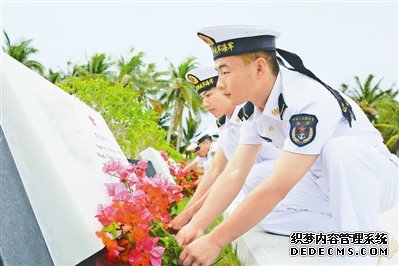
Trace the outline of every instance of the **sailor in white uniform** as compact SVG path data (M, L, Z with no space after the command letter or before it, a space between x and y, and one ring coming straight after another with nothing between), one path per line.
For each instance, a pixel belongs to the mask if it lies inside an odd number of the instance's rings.
M249 102L240 105L236 107L230 103L221 92L215 86L217 79L217 73L213 68L207 67L202 67L191 71L187 74L187 78L196 86L198 92L203 99L203 104L215 117L219 117L216 122L219 130L219 144L220 150L213 163L205 179L206 183L201 183L193 197L183 213L176 218L172 223L176 230L185 224L181 223L177 224L183 216L185 222L195 214L199 207L197 203L194 212L191 206L206 192L231 159L239 142L241 128L247 123L252 120L252 114L254 110L253 104ZM264 229L274 233L285 234L289 234L293 229L298 230L306 230L317 227L313 224L318 223L317 229L321 230L331 227L332 223L331 215L324 215L328 210L328 202L325 195L314 181L312 173L304 177L278 206L273 210L274 214L263 221ZM240 201L261 182L266 178L273 168L274 160L278 154L278 150L271 144L262 140L262 149L256 159L254 165L251 169L240 192L233 203L226 209L225 214L231 213ZM295 227L292 226L292 213L297 213L296 218ZM315 202L318 202L317 207L313 207ZM303 217L300 222L299 216ZM186 214L190 211L190 215ZM208 84L208 86L201 85Z
M216 152L218 146L218 142L214 141L211 135L205 130L190 140L190 145L185 150L196 153L196 158L189 164L184 168L184 171L188 171L194 168L199 164L203 165L204 171L207 171L211 163Z
M218 176L225 168L232 156L239 142L240 129L245 120L251 117L254 109L252 103L243 104L237 107L233 105L216 89L217 73L213 68L207 67L203 67L192 70L186 76L196 87L196 91L200 94L203 99L203 104L215 117L219 117L216 121L219 136L217 149L209 169L205 172L193 196L182 212L170 222L172 232L177 231L186 224L199 209L205 200L210 188ZM278 156L278 150L270 144L264 143L263 148L256 160L256 164L248 175L246 186L243 187L243 191L237 195L235 203L231 205L229 210L226 214L234 209L235 206L243 199L246 194L260 183L264 176L264 172L270 172L273 165L273 160ZM194 150L196 144L192 144L186 150Z
M236 105L250 100L256 106L253 120L243 126L239 145L228 168L219 177L202 208L185 227L181 229L177 237L179 244L189 244L180 255L181 265L208 265L214 262L223 247L268 216L273 215L272 211L285 197L298 181L307 173L311 173L328 200L329 206L326 216L331 215L333 222L333 230L343 232L365 232L377 230L378 214L396 205L398 200L398 158L387 149L379 132L374 128L360 108L349 98L325 84L310 71L304 67L301 59L296 55L276 48L275 41L278 32L270 27L256 26L221 26L201 29L198 34L211 48L219 76L217 86L231 102ZM227 219L207 235L202 236L204 231L218 216L240 190L250 166L254 162L261 143L265 140L281 149L272 171L264 181L256 187ZM292 66L290 70L279 65L276 51ZM360 263L376 263L376 259L372 257L354 257ZM314 202L313 207L318 209L319 202Z

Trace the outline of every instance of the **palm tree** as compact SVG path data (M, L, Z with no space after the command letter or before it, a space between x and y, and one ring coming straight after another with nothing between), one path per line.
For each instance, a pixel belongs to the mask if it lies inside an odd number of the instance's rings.
M122 57L117 61L117 65L119 70L118 81L124 86L130 86L134 90L138 92L138 101L146 103L146 107L151 107L159 113L164 112L162 107L155 98L159 93L160 89L166 86L167 82L161 78L168 73L156 71L156 67L154 63L147 64L143 62L143 58L145 54L142 52L138 52L137 54L132 56L128 61ZM128 52L131 53L134 51L134 47Z
M399 102L394 100L389 102L381 102L376 105L380 108L380 115L375 126L381 133L384 139L385 143L391 152L399 155Z
M183 133L183 113L186 108L189 113L196 114L201 113L202 102L200 97L196 92L191 82L186 80L185 76L190 70L194 69L197 65L195 57L190 57L176 67L173 63L170 63L169 68L169 73L170 77L169 81L169 85L165 93L161 96L161 100L167 108L172 108L172 110L167 138L167 142L171 143L172 134L177 134L176 148L179 148L181 144Z
M137 74L142 71L144 64L143 58L145 54L141 51L134 55L128 60L122 57L117 61L117 66L119 70L118 80L122 81L123 84L128 84L129 81L133 79L133 80L137 79ZM131 48L129 52L129 54L133 53L134 49L135 48Z
M384 139L385 143L391 152L398 154L399 150L399 102L395 99L399 93L398 89L393 84L388 90L381 90L380 85L381 79L374 86L372 83L374 76L370 74L367 78L364 84L362 84L359 78L355 76L355 79L358 87L349 89L349 85L343 84L341 85L342 91L347 93L351 98L357 102L370 120L380 132Z
M201 116L199 115L195 115L194 117L192 113L189 113L187 118L186 119L186 127L187 128L183 129L183 133L184 141L186 144L190 142L190 141L194 136L197 131L201 121Z
M49 69L47 75L45 76L47 80L48 80L54 84L59 81L62 80L63 76L64 75L60 72L54 71L51 69Z
M70 62L67 64L72 66L72 71L71 76L75 76L82 77L94 75L102 75L108 78L111 78L111 73L109 69L113 63L108 59L104 53L99 53L95 54L89 58L87 63L83 65L77 65Z
M31 39L27 40L23 40L18 43L12 44L9 37L7 33L3 30L3 32L5 39L5 46L3 46L3 51L9 55L29 68L36 71L43 76L44 72L44 68L45 69L43 65L37 61L28 59L30 56L37 53L38 49L35 48L30 46L30 45L33 40Z
M100 54L94 54L90 59L87 64L87 69L89 74L101 74L105 75L109 74L109 69L112 64L106 57L107 56L103 53L98 53Z
M350 87L346 84L341 84L341 90L345 93L349 95L352 99L356 101L372 123L375 123L379 114L379 110L376 105L381 101L390 101L398 95L398 91L392 87L384 91L380 88L381 78L376 84L372 85L374 77L371 73L367 78L363 85L359 78L360 77L355 76L357 87L348 88Z

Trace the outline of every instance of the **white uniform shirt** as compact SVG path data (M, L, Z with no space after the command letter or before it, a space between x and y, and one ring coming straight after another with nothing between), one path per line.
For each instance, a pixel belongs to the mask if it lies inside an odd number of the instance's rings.
M334 137L343 136L356 136L365 140L373 146L378 146L384 143L380 133L371 124L361 109L355 102L345 95L342 96L350 103L357 119L352 121L352 128L342 115L338 102L330 92L318 82L297 72L281 67L275 83L267 102L263 112L256 108L252 119L246 122L243 126L240 140L240 144L258 144L263 143L265 139L278 148L288 151L301 154L320 154L323 146L327 141ZM294 131L299 129L299 126L294 130L290 123L295 123L294 118L296 115L303 116L310 119L310 124L314 124L310 132L308 128L305 138L309 138L304 146L295 144L299 135ZM321 163L319 157L311 169L321 169ZM284 98L285 108L279 108L279 98L281 94ZM280 109L284 109L281 115Z
M206 171L210 166L212 160L216 152L218 145L219 144L215 141L212 141L212 142L209 149L206 157L202 157L198 156L193 160L195 161L202 164L204 168L204 171Z
M247 120L242 121L238 116L239 110L245 105L243 104L236 107L230 119L226 117L225 123L219 127L219 141L222 149L228 161L232 159L234 152L237 147L239 143L241 126L247 122ZM256 159L256 163L266 160L273 160L277 158L278 150L274 146L262 140L263 147L260 153ZM251 120L252 116L248 119Z

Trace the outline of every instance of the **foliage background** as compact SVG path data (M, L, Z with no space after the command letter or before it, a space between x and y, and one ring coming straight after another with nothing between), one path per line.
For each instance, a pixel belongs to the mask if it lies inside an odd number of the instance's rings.
M167 71L158 71L154 63L146 64L143 59L146 53L131 49L127 58L121 57L115 60L103 53L97 53L88 58L86 64L75 64L71 62L67 62L69 69L66 73L54 71L50 69L46 72L44 65L29 58L39 51L32 46L32 39L23 39L15 44L4 30L3 32L5 41L3 48L5 52L37 72L69 93L76 96L94 109L102 114L115 136L122 149L129 158L138 157L139 152L149 146L166 151L172 158L180 160L185 152L185 147L197 132L201 121L201 115L204 111L201 100L191 83L186 81L184 77L191 70L199 65L195 57L189 57L178 65L170 63ZM381 133L388 148L395 154L399 155L399 123L398 114L399 106L397 85L393 84L389 87L381 87L382 78L376 82L373 74L369 74L363 82L358 76L354 76L355 84L341 84L341 90L355 100L366 114L370 121Z
M179 153L167 144L165 140L166 136L165 130L159 128L157 122L160 119L158 113L151 109L146 108L144 103L139 102L137 96L137 92L128 89L117 83L113 83L101 76L90 76L85 78L71 77L57 83L58 86L70 94L78 98L101 114L110 128L123 151L128 158L137 158L140 152L150 146L158 150L166 150L174 159L181 159L182 157Z

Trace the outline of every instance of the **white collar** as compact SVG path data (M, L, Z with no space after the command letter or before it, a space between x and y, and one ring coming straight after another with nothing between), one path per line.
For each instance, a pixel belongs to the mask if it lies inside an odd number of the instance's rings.
M243 103L239 105L235 107L235 108L231 117L232 118L228 118L226 115L226 123L224 124L228 124L229 123L238 125L238 124L242 123L242 122L238 116L238 114L240 110L245 104L246 103Z

